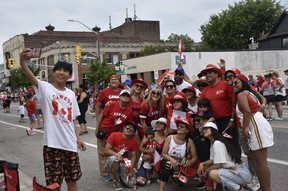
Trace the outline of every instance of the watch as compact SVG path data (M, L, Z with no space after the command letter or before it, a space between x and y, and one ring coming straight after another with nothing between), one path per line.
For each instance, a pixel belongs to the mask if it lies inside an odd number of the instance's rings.
M232 118L230 118L230 121L233 122L235 120Z

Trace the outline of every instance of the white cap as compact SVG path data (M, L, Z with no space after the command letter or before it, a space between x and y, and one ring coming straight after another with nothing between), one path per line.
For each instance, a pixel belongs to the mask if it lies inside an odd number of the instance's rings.
M158 122L161 122L165 124L166 126L167 124L167 119L163 117L160 117L160 118L156 120L152 120L151 123L152 128L155 130L156 126L157 121Z
M124 95L122 94L126 94L130 95L130 91L126 89L124 89L120 92L119 96Z
M198 129L200 130L198 131L202 132L203 130L203 128L208 127L214 128L214 129L218 130L218 129L216 124L212 122L208 122L206 123Z

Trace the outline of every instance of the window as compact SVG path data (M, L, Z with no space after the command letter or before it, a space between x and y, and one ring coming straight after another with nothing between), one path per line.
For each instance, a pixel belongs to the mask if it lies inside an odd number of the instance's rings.
M287 38L283 38L282 41L282 48L288 48L288 36Z

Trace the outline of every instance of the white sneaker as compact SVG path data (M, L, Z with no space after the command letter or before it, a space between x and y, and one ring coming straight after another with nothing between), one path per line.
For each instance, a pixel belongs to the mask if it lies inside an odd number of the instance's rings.
M257 177L255 176L254 175L250 183L247 184L244 188L249 190L252 191L256 191L260 188L260 184Z
M277 117L276 117L275 120L281 120L282 122L283 118Z

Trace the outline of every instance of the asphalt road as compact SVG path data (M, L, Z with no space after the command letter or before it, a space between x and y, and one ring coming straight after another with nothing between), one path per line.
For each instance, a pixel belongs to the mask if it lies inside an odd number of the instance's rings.
M30 136L26 135L25 128L29 126L28 118L26 123L19 123L19 116L17 112L18 104L14 103L13 102L10 114L4 114L2 109L0 113L0 159L16 163L19 163L20 177L21 191L32 191L32 180L35 175L40 183L41 181L44 185L44 177L42 149L43 130L36 130L38 135ZM273 125L275 145L269 149L269 164L271 169L272 179L272 190L277 191L283 191L288 190L287 176L288 168L288 148L286 144L288 144L287 138L288 136L288 110L286 106L284 110L284 121L271 121L272 127ZM78 184L78 190L83 191L109 191L114 189L111 183L107 183L103 181L99 173L97 151L96 139L94 135L95 125L95 118L92 118L92 115L87 114L87 118L89 129L89 133L82 136L83 141L87 144L87 150L83 152L80 152L80 159L83 175ZM150 186L140 187L136 190L143 191L148 189L150 190L157 191L159 186L157 182L154 181ZM190 180L185 186L183 191L192 191L197 182ZM166 191L178 190L178 186L171 181L169 181L166 187ZM65 184L63 184L62 190L66 190ZM274 115L276 115L276 111L274 111Z

